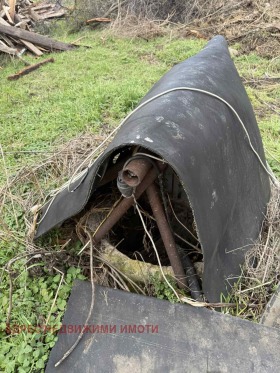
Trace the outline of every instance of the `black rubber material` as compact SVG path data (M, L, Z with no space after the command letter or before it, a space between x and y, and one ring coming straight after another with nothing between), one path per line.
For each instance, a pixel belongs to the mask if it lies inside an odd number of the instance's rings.
M250 147L243 128L232 111L222 102L203 93L187 91L177 91L165 95L148 104L132 115L120 129L114 139L102 155L89 170L81 185L72 194L65 190L56 197L44 219L38 227L37 238L58 224L76 214L84 208L98 181L97 172L100 167L104 168L113 153L133 145L139 145L165 159L177 174L186 192L193 211L199 239L203 250L204 260L203 290L209 301L220 301L220 293L228 291L233 278L239 276L245 253L258 236L270 196L269 178ZM225 39L220 35L211 40L200 53L173 67L150 91L143 99L142 102L166 90L180 86L193 87L209 91L220 96L235 108L245 125L253 145L264 164L265 160L261 138L252 107L237 71L230 57ZM74 189L80 183L78 179L70 189Z
M178 251L186 274L188 287L190 289L191 297L196 300L199 301L203 301L203 296L201 288L199 283L199 279L192 262L187 253L181 248L178 247Z
M64 318L62 331L67 333L59 334L59 338L51 353L45 373L74 373L81 372L104 373L136 373L140 372L147 373L219 373L223 372L234 373L274 373L279 372L280 366L280 329L271 328L217 312L181 304L171 304L170 302L95 285L95 304L88 324L90 327L76 348L57 369L54 366L77 339L78 331L74 332L75 328L83 325L87 317L91 300L91 283L79 281L75 283L69 300ZM92 332L94 325L96 332Z

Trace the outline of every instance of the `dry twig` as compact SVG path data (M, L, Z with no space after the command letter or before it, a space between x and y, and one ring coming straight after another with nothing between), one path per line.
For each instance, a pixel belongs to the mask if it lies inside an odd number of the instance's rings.
M90 242L90 271L91 291L91 302L89 310L87 317L85 321L85 325L88 325L88 323L91 317L94 305L95 295L95 289L93 271L93 251L94 245L91 233L90 234L87 230L86 232L88 235ZM76 340L74 344L65 352L63 356L55 365L55 367L59 366L72 352L77 346L85 333L82 329Z

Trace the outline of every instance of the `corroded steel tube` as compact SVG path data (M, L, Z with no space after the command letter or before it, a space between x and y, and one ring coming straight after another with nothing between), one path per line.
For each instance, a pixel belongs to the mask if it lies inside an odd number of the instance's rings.
M140 159L133 159L125 165L125 166L122 171L122 179L128 186L135 187L139 185L142 181L150 168L151 168L151 163L147 160L142 158Z
M119 204L113 209L111 213L108 217L101 225L96 233L93 238L94 242L97 244L109 231L120 219L128 210L132 206L134 202L134 198L130 197L131 198L123 198ZM158 175L158 171L153 168L147 174L144 178L141 184L136 188L135 195L135 199L139 198L147 188L150 185L154 182ZM166 165L159 163L158 166L161 171L165 170Z
M187 288L187 281L185 272L177 249L170 227L166 218L165 214L159 195L158 189L154 183L149 185L146 191L148 196L149 201L161 235L161 237L165 247L179 287L182 288Z

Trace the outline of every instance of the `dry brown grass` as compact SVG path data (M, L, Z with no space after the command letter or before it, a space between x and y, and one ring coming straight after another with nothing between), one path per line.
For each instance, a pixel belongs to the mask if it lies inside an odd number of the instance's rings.
M224 35L230 44L239 43L241 47L241 52L247 53L253 51L264 57L274 57L280 53L280 2L276 0L267 1L263 0L195 0L186 2L182 0L167 0L163 1L155 0L126 0L118 2L114 0L97 1L77 0L74 12L74 17L79 20L81 26L88 18L110 16L113 20L110 30L118 35L129 37L140 37L148 40L172 32L173 37L200 37L208 39L218 34Z
M245 263L243 266L242 275L232 290L231 296L231 300L244 306L237 311L237 315L246 319L251 319L255 321L259 321L270 298L276 290L280 280L280 187L273 184L271 198L267 209L267 213L263 223L262 230L258 239L253 246L247 253L245 259ZM235 311L227 310L235 315Z
M133 38L141 38L145 40L149 40L158 37L163 36L169 33L169 29L165 27L167 22L157 22L150 20L147 18L138 17L134 15L129 14L124 17L119 18L112 23L110 27L109 32L122 37Z
M251 250L247 253L246 258L245 270L246 270L248 276L257 279L262 283L279 281L280 271L280 189L273 185L271 199L268 208L266 218L265 218L261 235L259 239ZM251 263L255 263L254 267Z
M37 250L45 251L46 249L33 241L38 215L38 209L53 192L59 186L70 177L82 160L86 158L91 151L102 141L104 136L85 133L70 141L65 144L56 146L54 152L48 152L45 157L43 153L33 154L37 158L32 165L23 167L12 177L8 177L8 170L6 183L1 186L0 193L0 238L15 247L24 247L26 252L31 254ZM60 242L54 242L50 250L57 245L58 248L64 247L67 240L63 240ZM22 236L23 227L25 227L26 236ZM5 154L2 152L2 158L4 166ZM7 216L11 223L7 223ZM22 253L15 252L15 256Z

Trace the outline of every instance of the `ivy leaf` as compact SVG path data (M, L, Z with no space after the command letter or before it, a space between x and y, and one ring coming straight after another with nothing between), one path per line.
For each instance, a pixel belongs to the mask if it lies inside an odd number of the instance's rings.
M24 350L25 353L29 353L34 350L32 348L30 345L27 345Z
M43 359L39 359L36 363L36 368L41 369L43 369L45 367L45 363L44 363Z

